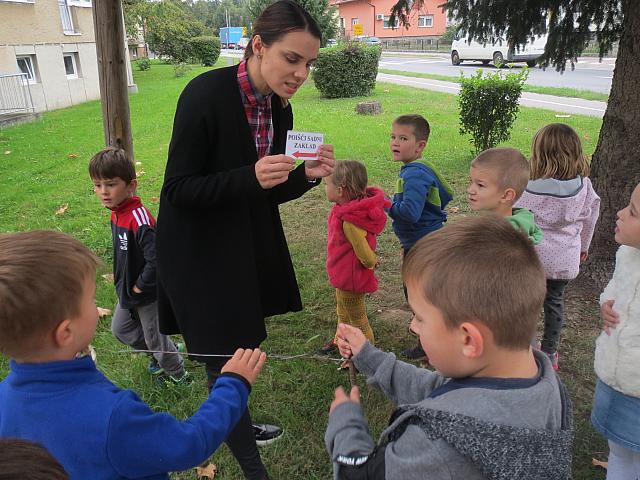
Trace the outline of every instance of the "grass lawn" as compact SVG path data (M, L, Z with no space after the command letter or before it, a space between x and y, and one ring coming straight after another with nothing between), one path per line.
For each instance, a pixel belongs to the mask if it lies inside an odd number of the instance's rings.
M566 97L581 98L581 99L601 101L608 101L609 94L586 90L557 87L547 87L524 84L523 91L527 92ZM395 69L381 69L377 70L381 73L391 74L409 77L423 78L460 83L460 78L457 76L451 76L427 73L393 70Z
M103 258L106 266L100 274L110 271L111 253L109 214L95 198L87 171L89 157L103 146L100 102L90 102L71 108L47 113L37 122L0 131L0 231L7 232L42 228L63 230L77 237ZM338 158L362 160L368 167L371 182L391 193L399 167L390 160L388 141L391 122L396 115L414 112L427 116L433 128L425 156L434 162L455 188L456 197L451 204L451 221L470 212L464 195L472 153L469 141L459 135L456 96L380 83L371 97L383 104L384 114L373 117L356 116L354 106L363 99L324 100L310 82L293 99L296 129L324 132L326 141L334 144ZM250 396L255 421L274 422L285 427L284 439L261 450L273 479L331 479L331 466L322 442L328 410L336 385L349 385L346 373L337 371L334 363L315 359L270 360ZM282 207L283 219L305 307L304 311L268 319L269 338L262 347L273 354L312 353L334 334L335 310L333 291L327 283L324 265L328 205L321 187ZM184 78L174 78L171 66L155 65L147 72L134 72L139 93L130 97L136 161L140 161L139 195L156 215L177 98L187 81L205 69L193 67ZM590 466L592 454L605 451L605 443L589 427L588 416L593 390L592 357L597 318L594 298L583 299L578 293L575 301L567 307L571 313L561 349L562 377L567 381L575 401L577 433L575 457L575 478L605 478ZM207 395L204 368L189 362L188 369L197 378L192 386L156 386L146 371L146 356L117 352L124 347L111 335L109 317L101 319L94 343L100 368L119 386L136 390L154 409L170 412L182 419L190 415ZM399 272L401 258L400 247L389 226L379 240L381 289L366 301L379 346L395 352L416 343L407 330L410 313L404 303ZM522 107L513 131L512 145L529 154L532 135L543 125L557 121L554 112ZM380 433L394 407L378 392L363 387L363 400L374 438ZM602 121L574 115L564 120L578 131L588 154L593 153ZM213 457L223 479L241 479L239 469L224 446ZM111 309L116 301L113 286L98 275L97 305ZM193 471L174 474L175 479L195 479ZM0 357L0 379L7 374L8 362ZM55 212L62 206L69 206L62 215Z

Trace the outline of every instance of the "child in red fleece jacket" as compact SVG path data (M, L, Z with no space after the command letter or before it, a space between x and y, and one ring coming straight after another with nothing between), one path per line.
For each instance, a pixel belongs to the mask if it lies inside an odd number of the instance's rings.
M336 162L334 173L325 179L325 189L328 200L334 203L328 218L328 241L326 266L330 284L336 288L337 311L338 323L345 323L359 328L370 342L374 344L374 335L368 320L364 301L365 293L374 293L379 286L374 271L377 264L376 247L376 236L383 231L387 218L384 208L390 208L390 203L381 189L367 186L368 179L365 166L358 161L344 160ZM335 338L321 348L322 353L329 353L336 349Z

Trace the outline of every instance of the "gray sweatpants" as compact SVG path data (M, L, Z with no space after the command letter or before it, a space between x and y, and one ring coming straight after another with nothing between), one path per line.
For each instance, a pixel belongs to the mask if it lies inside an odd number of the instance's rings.
M154 303L130 309L121 308L119 303L116 305L111 327L113 335L123 343L139 350L154 350L164 352L177 352L176 344L169 337L160 333L158 324L157 303ZM153 355L165 372L171 375L181 376L184 372L183 357L177 353L154 353Z

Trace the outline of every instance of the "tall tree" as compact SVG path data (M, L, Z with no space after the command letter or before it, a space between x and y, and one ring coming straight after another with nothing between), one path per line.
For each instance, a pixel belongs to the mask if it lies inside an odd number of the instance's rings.
M602 199L599 223L592 243L591 254L584 273L601 285L611 276L615 252L614 231L616 212L627 204L632 190L640 181L640 64L640 7L637 0L527 0L511 1L479 0L450 0L442 6L470 37L485 42L493 35L506 37L510 45L522 45L534 35L548 33L548 39L542 61L543 66L552 66L563 72L568 62L573 69L576 59L594 36L599 46L601 59L610 50L615 41L619 41L618 51L609 99L598 141L591 163L594 187ZM392 9L392 13L405 23L412 8L416 8L412 0L399 0Z
M294 0L298 3L317 21L322 33L322 45L326 45L327 40L335 37L338 31L337 17L336 14L337 6L329 6L329 0ZM276 0L249 0L248 10L252 16L252 21L254 21L266 7Z

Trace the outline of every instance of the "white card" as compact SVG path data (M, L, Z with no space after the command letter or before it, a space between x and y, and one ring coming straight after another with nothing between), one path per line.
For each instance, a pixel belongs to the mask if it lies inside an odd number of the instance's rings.
M289 130L287 134L286 148L285 155L293 158L297 160L317 160L317 151L320 145L323 144L323 134L321 133L301 132Z

